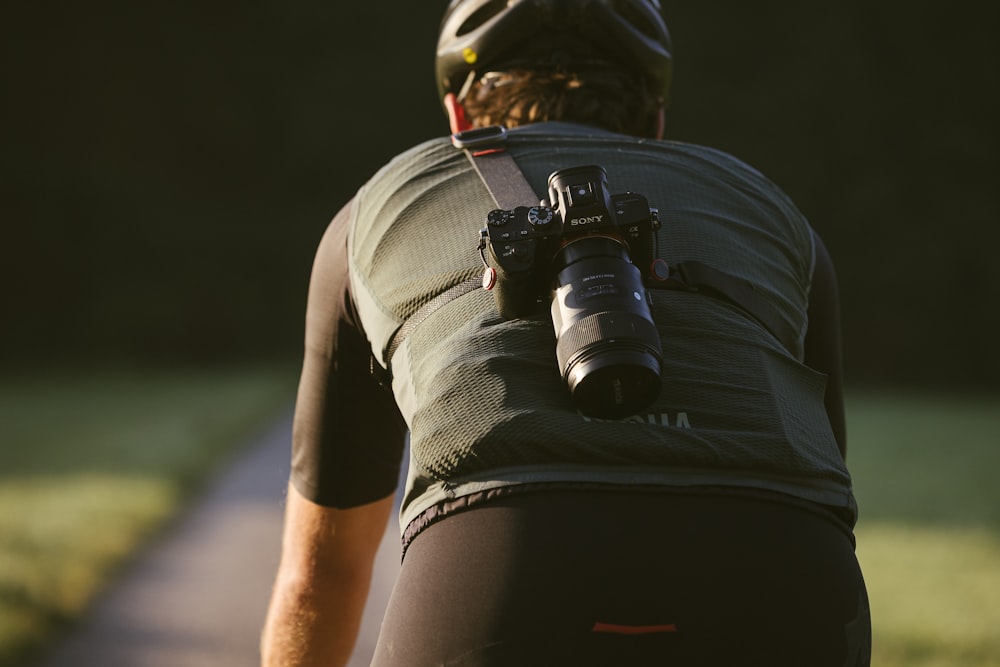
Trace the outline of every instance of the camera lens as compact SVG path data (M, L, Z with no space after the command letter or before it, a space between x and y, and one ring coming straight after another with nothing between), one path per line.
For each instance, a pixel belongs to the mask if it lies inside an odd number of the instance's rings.
M658 333L652 319L639 270L630 261L627 249L616 239L604 236L585 236L572 241L559 251L555 259L557 266L562 266L557 275L551 309L557 340L557 357L560 369L577 406L585 415L606 418L621 418L635 414L649 405L659 393L662 355Z

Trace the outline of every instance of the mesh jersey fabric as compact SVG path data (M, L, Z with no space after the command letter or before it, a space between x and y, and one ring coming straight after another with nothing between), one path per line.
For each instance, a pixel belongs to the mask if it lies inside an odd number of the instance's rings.
M575 125L546 123L510 131L507 146L537 193L544 193L547 177L553 170L587 164L604 165L612 193L630 190L645 195L660 212L659 251L669 264L695 260L751 282L799 336L789 351L738 306L700 294L652 289L652 312L663 346L662 390L651 408L622 420L595 420L577 413L558 371L552 322L544 309L537 317L506 321L498 315L491 294L480 289L446 304L418 326L393 357L393 392L411 433L411 461L401 520L403 526L432 505L493 487L536 482L597 482L644 485L753 487L775 491L846 510L852 522L856 513L850 478L839 453L823 404L825 378L801 363L814 250L809 225L788 198L760 173L723 152L688 144L638 139ZM463 153L441 138L420 145L391 161L358 192L349 242L350 277L359 315L376 358L382 359L391 333L423 304L452 286L483 271L477 248L478 231L493 206L490 194Z

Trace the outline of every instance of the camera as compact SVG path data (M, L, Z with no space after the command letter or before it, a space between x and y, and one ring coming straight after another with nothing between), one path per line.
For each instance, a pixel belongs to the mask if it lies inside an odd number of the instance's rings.
M481 230L479 248L486 266L482 286L492 291L499 314L506 319L532 317L547 298L556 337L556 355L560 371L578 409L585 415L602 418L624 418L646 408L659 394L662 353L658 332L652 318L644 280L657 281L666 279L666 264L656 257L656 231L660 225L657 212L644 196L632 192L610 195L605 168L593 164L554 171L548 179L548 199L537 206L520 206L510 210L495 209L488 214L485 227Z

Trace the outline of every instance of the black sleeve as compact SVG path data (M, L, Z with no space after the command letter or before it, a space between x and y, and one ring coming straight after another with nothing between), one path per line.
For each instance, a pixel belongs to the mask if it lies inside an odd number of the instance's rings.
M352 203L340 211L331 223L319 245L312 271L307 305L304 360L296 404L293 430L291 480L297 490L306 498L320 505L344 509L376 501L392 494L396 488L406 431L405 424L390 393L378 385L369 372L370 347L358 320L351 293L348 266L347 241Z
M832 260L821 238L813 232L816 256L808 309L808 327L805 340L805 362L812 368L827 375L827 385L825 399L825 407L842 456L846 457L846 428L843 398L843 382L841 328L839 296L836 274Z

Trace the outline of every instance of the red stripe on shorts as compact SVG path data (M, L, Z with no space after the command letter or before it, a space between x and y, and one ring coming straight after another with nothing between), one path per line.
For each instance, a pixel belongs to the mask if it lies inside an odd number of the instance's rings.
M675 624L652 625L638 625L640 626L613 624L596 622L590 631L595 632L620 634L633 635L659 633L676 632L677 629Z

